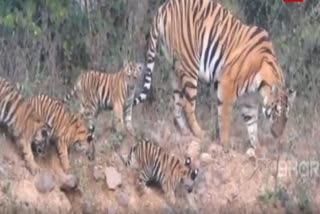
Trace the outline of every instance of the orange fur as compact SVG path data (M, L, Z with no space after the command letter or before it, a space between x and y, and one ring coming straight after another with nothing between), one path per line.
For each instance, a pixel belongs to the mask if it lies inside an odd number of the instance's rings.
M39 148L34 152L44 153L49 143L49 139L51 135L51 128L48 124L44 122L35 114L35 110L31 106L20 93L20 90L15 85L4 79L0 77L0 104L1 108L0 115L0 123L4 124L7 129L8 135L15 140L19 148L21 149L24 160L25 159L27 166L29 170L32 174L36 174L40 169L38 165L35 161L32 151L32 147Z
M140 63L127 63L122 70L116 73L105 73L91 70L87 72L83 72L78 78L72 91L64 97L64 102L67 102L72 96L79 95L81 102L81 106L80 113L86 117L92 125L92 120L97 116L100 110L104 110L112 107L116 117L117 130L120 130L124 128L124 123L123 118L124 116L127 128L131 132L133 131L132 124L132 105L136 82L137 77L142 73L143 65Z
M289 107L295 96L295 92L286 89L284 74L278 64L273 47L268 34L265 30L256 26L246 25L236 18L226 9L214 1L208 0L167 0L158 10L154 17L149 39L147 54L147 72L144 77L144 87L142 92L134 101L134 106L146 99L151 87L151 79L156 55L157 45L159 38L164 42L163 48L165 55L174 66L176 71L173 76L173 81L175 105L175 120L185 134L187 127L183 119L184 115L194 135L201 137L204 133L197 120L195 114L197 91L199 80L206 83L214 83L217 92L220 134L220 139L227 152L230 142L230 120L233 106L237 98L248 92L259 91L263 97L265 109L273 111L270 118L273 122L273 127L281 127L281 131L277 133L271 130L276 138L281 135L285 126ZM257 112L254 108L244 114L252 144L256 144L256 128Z
M68 149L72 144L78 143L82 150L86 152L89 160L94 160L94 149L93 138L94 127L87 128L84 122L81 118L76 115L70 113L61 102L46 95L41 94L29 98L29 102L33 107L36 111L37 115L44 121L45 121L51 125L53 130L53 140L55 143L60 160L64 171L68 171L70 167L68 156Z

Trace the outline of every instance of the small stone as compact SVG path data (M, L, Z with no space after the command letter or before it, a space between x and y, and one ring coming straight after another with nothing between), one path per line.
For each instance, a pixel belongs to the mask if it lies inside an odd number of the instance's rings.
M85 214L91 214L96 213L95 206L94 208L93 204L88 201L84 201L84 202L81 207L82 207L82 213Z
M213 159L209 153L202 153L200 156L200 160L205 163L211 163L209 162L213 161Z
M106 181L107 185L110 190L115 190L116 188L122 184L122 178L120 173L113 167L107 167L105 171Z
M98 181L103 180L105 177L105 175L103 171L103 167L101 166L94 166L93 175L95 180Z
M129 199L130 201L128 193L126 193L122 191L117 191L116 194L116 198L119 204L120 205L124 207L128 207L129 203Z
M70 174L66 175L61 176L61 178L60 189L64 191L68 191L73 190L77 187L79 183L79 179L74 175Z
M253 148L249 148L246 152L246 153L249 157L250 158L251 158L255 157L255 150Z
M114 207L108 207L104 210L104 214L116 214L117 213L117 209L119 208L112 206Z
M38 174L37 174L34 179L34 184L36 188L39 192L44 193L51 192L54 188L56 184L55 179L52 173L47 172L43 172Z

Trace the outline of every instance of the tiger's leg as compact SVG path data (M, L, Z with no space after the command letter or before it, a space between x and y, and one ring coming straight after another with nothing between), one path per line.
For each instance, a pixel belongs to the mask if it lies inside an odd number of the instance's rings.
M162 184L162 187L165 194L165 196L169 202L173 204L174 206L176 202L175 198L175 194L173 188L171 187L170 182L165 182L167 183Z
M248 105L244 105L246 106L241 107L241 115L246 124L249 138L250 143L254 150L257 149L258 143L258 106Z
M123 130L124 129L123 112L123 106L121 102L119 101L115 101L114 105L113 106L114 111L115 115L116 123L116 130L119 131Z
M177 125L183 135L185 135L189 132L185 119L183 111L184 105L183 94L181 90L179 89L181 88L179 78L177 78L177 73L179 73L179 71L175 71L177 72L171 72L170 74L171 82L173 90L174 106L174 121Z
M222 80L219 84L217 89L218 109L219 130L220 132L220 141L223 146L223 148L224 152L228 153L231 147L230 140L231 122L231 118L233 106L235 100L234 91L232 87L230 87L230 83L226 80Z
M31 173L32 174L34 175L40 171L40 167L38 165L35 161L32 151L31 146L29 142L31 142L32 141L28 141L21 139L20 138L19 145L20 149L21 147L23 157L26 163L27 167Z
M94 119L96 116L98 111L98 107L97 107L93 105L88 105L84 103L88 101L83 101L81 104L80 109L80 113L81 117L87 121L89 126L89 127L94 125Z
M57 148L58 154L62 167L64 171L64 172L68 172L69 168L70 170L70 165L68 157L68 147L66 143L60 140L58 140L57 144Z
M137 189L139 196L141 196L145 193L146 183L148 179L148 177L146 173L145 174L145 170L142 170L139 174Z
M204 136L204 132L200 126L197 120L195 112L196 106L197 87L198 83L198 78L193 78L192 76L188 75L190 72L183 72L180 76L180 80L182 84L182 91L184 98L184 111L189 125L193 133L196 137L202 137Z
M127 93L130 93L130 96L126 99L125 103L124 112L124 119L126 127L129 132L129 133L134 134L134 132L132 122L132 113L133 105L134 95L134 91L132 91Z

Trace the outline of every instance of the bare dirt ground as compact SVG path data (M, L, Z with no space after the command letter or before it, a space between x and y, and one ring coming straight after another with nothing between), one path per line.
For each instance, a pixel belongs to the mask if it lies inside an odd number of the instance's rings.
M0 154L0 207L1 213L151 213L292 213L313 213L319 208L320 200L318 178L301 178L298 174L288 173L276 163L288 164L298 160L299 156L285 149L278 155L277 143L267 135L261 135L261 141L263 145L258 158L254 159L248 157L245 153L247 138L244 125L236 120L233 124L232 142L235 148L228 154L224 154L220 145L214 140L210 138L201 141L191 136L181 136L174 126L171 117L161 117L154 113L158 109L139 107L135 110L134 122L138 131L142 130L152 138L158 141L163 147L180 156L187 154L193 158L193 162L200 170L193 192L189 195L180 188L177 191L177 205L173 206L166 202L161 191L156 188L148 188L144 195L139 196L135 189L136 172L126 169L113 148L119 146L118 150L127 155L129 146L134 143L132 139L115 133L108 129L111 125L110 120L101 120L97 125L96 158L95 162L89 162L85 156L74 151L70 154L72 173L78 177L79 181L77 190L61 191L59 187L61 183L58 175L60 170L57 166L57 158L53 157L54 170L50 169L50 164L38 159L47 170L34 177L30 175L13 144L2 138L1 142L2 148ZM106 167L113 167L120 173L121 178L117 187L110 189L106 181ZM294 124L290 121L286 132L292 132ZM201 114L199 118L204 126L209 126L204 122L205 114ZM110 115L102 114L100 118L110 118ZM285 136L282 141L287 142L289 133ZM293 151L300 151L298 144ZM45 186L41 192L39 186Z

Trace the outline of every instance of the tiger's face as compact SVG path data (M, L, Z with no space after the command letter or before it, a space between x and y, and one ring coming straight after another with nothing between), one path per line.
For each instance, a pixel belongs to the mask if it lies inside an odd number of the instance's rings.
M263 108L263 111L265 115L271 122L271 130L270 130L273 137L277 138L283 134L288 118L289 114L289 110L293 103L296 96L296 91L295 91L291 89L280 89L276 87L272 87L272 98L270 103Z
M186 189L188 193L191 193L193 190L194 183L199 171L197 168L193 168L191 165L191 159L190 157L186 157L185 160L184 167L184 175L181 179L180 181L183 185L185 189Z
M36 132L31 143L31 148L34 154L41 157L45 156L46 153L50 144L50 140L52 136L53 132L52 125L51 127L48 123L44 123Z
M143 72L144 68L144 64L142 63L137 63L129 62L131 63L127 63L124 69L128 79L130 83L134 83L137 79Z

